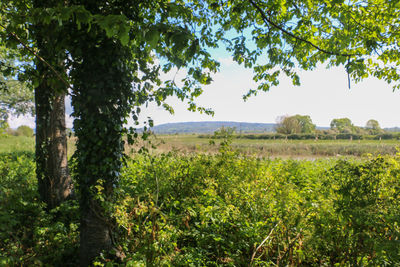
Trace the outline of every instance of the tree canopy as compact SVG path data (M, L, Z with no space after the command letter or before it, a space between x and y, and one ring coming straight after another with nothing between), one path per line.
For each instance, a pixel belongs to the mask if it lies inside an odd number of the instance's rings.
M365 128L371 132L373 134L377 134L382 132L383 131L381 127L380 126L378 121L373 119L371 119L367 121Z
M19 67L15 65L18 63L18 59L15 55L11 49L11 51L0 45L0 124L6 124L10 113L17 116L25 114L34 114L33 91L29 83L22 80L18 80L18 75L20 74Z
M306 115L302 115L296 114L298 115L290 116L283 116L278 118L277 121L276 131L279 133L286 134L307 133L311 133L315 131L316 127L316 125L312 123L310 116Z
M349 118L340 118L338 119L333 119L330 124L331 129L340 133L352 133L354 130L354 126Z

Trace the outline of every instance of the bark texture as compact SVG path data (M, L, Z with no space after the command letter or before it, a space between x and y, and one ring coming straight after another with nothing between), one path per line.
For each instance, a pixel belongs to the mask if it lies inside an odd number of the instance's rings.
M36 114L36 174L38 179L39 193L42 199L47 205L48 210L55 208L70 196L72 187L71 178L69 174L67 154L67 141L65 121L65 95L56 95L44 82L36 88L35 92Z
M96 204L92 203L85 211L81 213L80 244L80 266L90 266L92 260L96 258L102 251L106 252L110 251L113 247L111 236L111 232L106 220L101 217L103 213L101 208Z
M66 54L62 44L64 37L61 32L58 23L52 23L48 24L32 25L33 35L35 39L39 57L36 60L37 85L35 89L36 129L36 171L38 182L40 198L47 204L48 211L56 207L70 196L72 183L68 168L67 147L67 141L65 117L65 95L68 88L64 81L60 80L61 75L65 77L65 64ZM60 1L50 1L34 0L33 4L35 8L45 8L54 6Z

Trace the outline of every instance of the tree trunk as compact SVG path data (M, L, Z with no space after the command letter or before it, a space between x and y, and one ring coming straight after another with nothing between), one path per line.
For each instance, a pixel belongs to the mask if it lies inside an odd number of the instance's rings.
M74 128L77 139L75 155L77 159L76 172L76 177L79 189L81 216L80 262L81 266L88 266L102 252L108 253L115 245L111 238L111 230L115 223L111 216L111 208L115 200L114 189L118 187L118 182L122 165L122 158L124 154L123 126L126 118L130 112L129 100L132 100L132 75L129 68L130 57L132 53L118 42L109 38L103 33L96 35L83 28L80 35L76 37L77 50L71 52L73 59L73 65L70 74L73 81L72 102L74 109Z
M53 22L48 24L43 24L33 25L32 30L33 36L36 42L39 57L35 59L37 76L37 85L35 89L36 129L36 173L38 181L39 193L41 198L47 205L47 210L53 209L70 196L72 182L69 174L67 156L67 141L65 119L65 95L68 89L66 83L59 77L65 77L65 64L66 54L62 44L64 37L57 22ZM56 6L59 1L50 1L34 0L33 4L35 8L44 8Z
M103 209L96 203L92 202L92 204L84 210L81 213L80 240L80 266L90 266L92 260L96 258L102 251L107 252L111 250L113 246L111 236L111 232L110 228L106 219L102 217L104 213Z
M38 181L39 191L41 198L47 205L48 210L52 209L56 207L70 196L72 184L68 169L67 148L67 141L65 121L65 94L57 95L47 85L45 80L35 89L36 121L36 173Z

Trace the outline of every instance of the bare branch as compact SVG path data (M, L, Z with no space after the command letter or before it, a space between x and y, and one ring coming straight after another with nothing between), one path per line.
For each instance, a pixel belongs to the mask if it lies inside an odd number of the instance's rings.
M269 240L273 232L278 225L279 223L280 222L276 223L274 227L273 227L268 235L260 244L254 251L251 258L249 266L251 266L258 251L264 244L265 242Z

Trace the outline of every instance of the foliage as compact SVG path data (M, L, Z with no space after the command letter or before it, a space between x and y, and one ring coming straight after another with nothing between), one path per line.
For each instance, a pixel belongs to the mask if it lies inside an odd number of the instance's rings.
M76 201L70 201L49 213L45 212L43 203L39 201L35 172L34 155L26 152L0 153L0 238L2 241L0 245L0 265L5 266L28 265L33 266L52 265L73 266L77 264L75 255L78 247L78 218L77 205Z
M399 219L400 157L374 157L360 161L339 160L305 161L275 159L271 160L241 156L234 151L226 149L215 155L179 155L170 153L157 156L141 155L128 160L127 165L122 171L121 186L116 192L117 202L111 211L119 227L115 237L119 237L119 243L126 256L124 264L128 266L156 265L175 266L202 265L213 266L239 266L292 265L315 266L350 265L395 265L400 263L398 243L400 239ZM67 202L49 213L44 212L43 205L38 199L37 184L34 174L33 155L28 153L14 153L0 155L0 238L0 260L2 265L76 265L78 241L78 207L75 201ZM104 265L111 260L103 257L97 264Z
M400 199L396 189L399 185L399 159L377 157L361 162L300 161L264 160L248 157L242 157L231 151L225 150L216 156L196 155L178 156L174 154L165 154L158 157L135 157L123 174L121 203L115 208L117 221L122 225L120 234L125 236L125 249L134 253L127 253L127 261L131 262L161 265L186 266L191 264L240 266L252 264L259 266L272 264L291 265L320 265L349 264L360 262L371 265L396 264L400 261L397 243L400 237L400 232L397 226L400 211L398 207Z
M276 132L282 134L299 134L297 133L308 134L312 133L315 131L316 125L312 123L310 116L306 115L302 115L296 114L298 115L290 116L284 116L277 118Z
M339 133L343 133L347 134L354 133L355 129L354 126L349 118L341 118L339 119L333 119L330 124L331 129Z
M378 134L383 132L383 130L380 126L378 121L373 119L371 119L367 121L365 128L372 134Z
M0 45L0 125L4 124L7 120L10 114L17 115L30 114L34 114L33 93L29 83L23 81L19 81L18 78L19 66L16 66L17 63L23 66L23 63L17 61L21 59L14 55L16 53L8 50L4 47ZM6 128L4 125L0 128Z
M299 122L295 117L291 116L283 116L277 118L276 132L280 134L293 134L300 133L301 131L301 126Z
M398 88L400 75L397 65L400 59L399 41L400 37L395 25L399 24L399 18L395 15L399 10L400 6L397 1L385 0L375 0L366 2L361 0L341 1L322 1L318 0L298 1L270 1L250 0L245 2L237 0L221 1L212 0L209 7L218 14L217 19L222 27L218 29L218 34L223 37L225 33L238 33L224 38L227 49L232 52L234 60L248 68L253 68L255 73L254 80L260 83L257 89L251 89L245 97L257 94L258 90L267 91L280 83L278 77L282 74L290 78L295 85L300 85L300 78L297 73L298 69L313 70L320 64L326 62L328 67L344 65L349 75L349 87L351 77L357 82L369 76L373 76L394 84L394 88ZM248 33L252 34L250 39Z
M0 120L0 134L2 134L6 132L9 128L9 126L8 122L4 119L2 120Z
M226 148L229 148L232 142L232 140L234 137L236 130L235 128L227 127L221 127L219 130L215 131L212 137L210 138L215 139L222 139L222 141L220 143L220 149L221 151ZM216 143L212 140L211 139L210 144L214 144Z
M15 135L20 136L24 136L29 137L33 136L34 132L33 129L28 126L24 125L22 125L18 127L15 132Z

